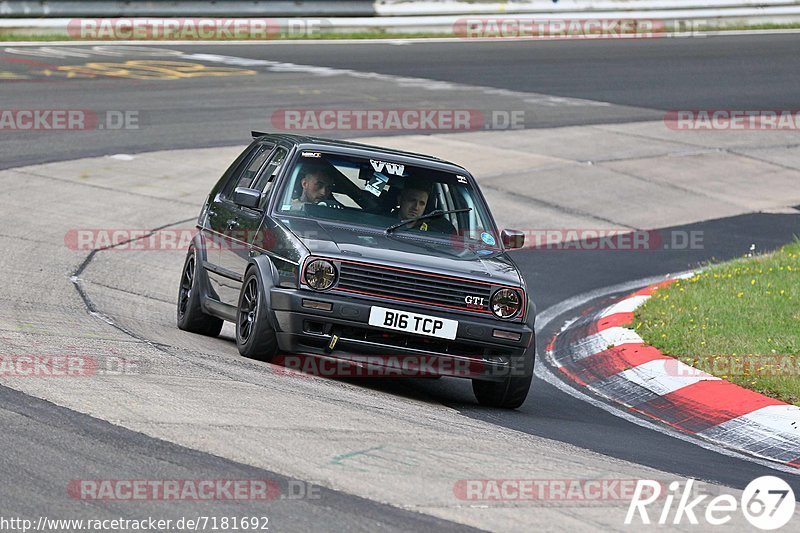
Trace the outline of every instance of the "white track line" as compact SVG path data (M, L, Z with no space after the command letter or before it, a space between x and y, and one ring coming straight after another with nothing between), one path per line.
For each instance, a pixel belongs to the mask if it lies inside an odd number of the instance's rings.
M632 312L641 305L645 303L651 296L641 295L627 298L609 307L600 314L600 319L614 314Z
M611 294L632 291L639 288L661 282L674 277L695 272L693 269L675 274L665 274L617 284L580 294L567 299L557 304L553 305L538 313L536 321L536 332L539 333L556 318L568 311L586 304L591 301Z
M620 378L638 385L659 396L665 395L687 386L703 381L719 380L719 378L693 368L677 360L671 360L657 359L634 367L617 374Z
M619 327L612 327L591 335L572 344L570 349L573 354L573 359L582 359L623 344L644 344L643 339L631 329Z
M550 369L560 366L552 359L551 354L544 354L549 363L539 361L535 366L535 375L565 393L577 399L639 426L729 457L753 463L778 471L796 476L800 475L800 471L796 468L734 451L703 439L703 433L691 436L665 426L661 426L632 414L618 405L612 404L589 395L568 384ZM659 282L673 276L654 276L601 288L575 296L544 310L538 315L536 329L538 334L554 320L568 311L584 305L592 300L616 293L632 290ZM689 271L680 274L688 274L695 271Z

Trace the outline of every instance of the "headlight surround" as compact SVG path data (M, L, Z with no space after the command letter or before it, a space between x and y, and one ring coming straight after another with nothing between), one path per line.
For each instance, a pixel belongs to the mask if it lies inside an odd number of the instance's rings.
M493 314L499 318L504 319L512 318L520 312L522 305L522 300L519 292L515 290L503 288L496 291L491 298L491 309Z
M306 267L304 273L304 279L306 284L313 289L319 291L324 291L330 289L336 281L337 273L335 266L329 261L321 259L316 259L309 262Z

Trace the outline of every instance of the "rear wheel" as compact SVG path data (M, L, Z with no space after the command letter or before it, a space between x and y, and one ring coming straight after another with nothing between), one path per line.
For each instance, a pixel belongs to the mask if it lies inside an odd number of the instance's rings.
M497 382L473 379L472 383L473 387L473 391L479 403L484 406L512 409L520 407L524 402L528 394L532 380L532 375L527 376L509 377Z
M264 290L259 274L255 268L251 268L248 272L243 283L237 311L236 332L236 341L240 354L245 357L270 361L278 352L277 335L268 318L268 310Z
M214 337L219 334L223 325L223 320L203 313L200 303L201 293L199 289L198 277L199 267L197 263L195 251L190 248L185 261L180 283L177 308L177 325L179 329Z

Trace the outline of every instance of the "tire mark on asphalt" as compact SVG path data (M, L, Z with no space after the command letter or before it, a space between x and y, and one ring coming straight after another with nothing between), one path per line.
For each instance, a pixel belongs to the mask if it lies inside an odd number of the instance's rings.
M741 208L741 206L718 197L713 196L698 189L693 189L665 181L661 181L636 174L630 171L622 170L618 168L612 167L611 170L616 173L623 175L640 182L659 187L662 187L690 195L708 199L718 203L734 207L735 208ZM659 156L654 158L634 158L637 159L657 159L664 156ZM604 166L603 163L597 166Z
M223 371L217 366L197 362L196 357L190 361L188 357L184 358L177 354L178 350L172 351L167 348L175 348L168 345L154 342L139 335L117 323L110 317L100 312L83 286L79 277L91 263L98 252L104 251L128 244L134 241L147 238L159 230L196 220L194 217L160 226L152 229L148 234L104 247L93 250L89 253L70 278L87 310L91 315L97 317L123 333L147 345L172 357L177 357L225 378L230 381L235 381L260 386L264 383L247 380L228 372ZM369 512L363 514L374 514L373 507L384 507L396 513L412 513L419 520L424 522L431 521L439 526L436 530L444 530L451 528L455 531L484 531L479 529L454 522L448 521L423 513L398 507L385 503L377 502L349 493L335 491L325 487L320 487L324 493L334 495L336 500L349 505L349 499L366 503L360 507L369 507ZM355 403L333 398L329 398L336 403L351 404ZM238 361L239 365L243 367L253 366L251 362ZM273 476L288 479L292 478L271 472ZM193 453L205 453L201 451L185 448ZM110 425L115 428L120 428L108 422L97 419ZM0 395L3 388L0 384ZM210 358L214 356L205 353ZM324 506L331 506L328 504L320 504ZM258 468L248 465L249 468Z
M52 246L53 242L44 241L27 237L17 236L9 234L4 233L0 233L0 237L5 238L13 239L36 244L48 246Z
M98 252L105 251L150 237L160 230L197 220L193 217L165 224L152 229L147 234L95 249L90 252L76 270L70 277L70 281L72 282L81 298L89 313L102 319L112 326L126 334L141 341L150 342L121 326L116 324L108 317L99 312L97 308L82 286L80 276L90 264Z
M196 208L197 202L191 201L185 201L149 195L118 188L108 187L91 183L87 183L40 174L27 170L14 170L14 172L25 175L76 185L89 187L106 191L125 194L145 198L149 200L165 201L185 205L190 205ZM197 218L188 219L190 222Z
M737 149L726 149L725 152L745 158L764 163L787 170L795 171L796 172L800 171L797 167L790 166L766 159L758 157L754 155L737 151ZM800 144L789 144L791 145L786 145L763 147L759 147L760 150L774 148L783 148L787 149L792 148L797 148Z
M600 222L608 223L618 227L630 228L634 230L638 230L641 228L634 228L611 219L592 214L576 208L569 208L553 202L550 202L515 191L513 192L503 188L487 183L481 183L482 188L496 191L515 199L521 198L531 204L556 210L563 213L590 219ZM504 176L503 174L496 176L492 176L493 179Z
M97 253L129 244L136 241L148 238L154 233L163 229L196 220L195 217L162 225L152 229L146 234L114 244L92 250L71 276L70 280L73 284L89 314L98 318L124 334L129 336L140 343L151 347L169 356L190 364L234 382L244 383L263 387L263 382L256 379L249 379L230 371L226 368L221 368L219 364L199 362L196 357L199 352L182 349L169 344L156 342L138 334L119 324L111 317L100 311L86 291L80 276L92 262ZM226 364L233 363L236 367L251 369L257 368L264 369L257 362L240 358L226 360ZM362 408L366 407L359 403L331 396L326 397L329 401L346 405L358 405ZM214 359L218 360L218 356L211 354L204 354L209 360ZM328 383L345 386L344 382L326 380ZM292 392L291 387L286 387L283 392ZM187 356L180 353L187 352ZM146 298L150 296L141 296Z
M94 281L88 281L90 284L126 294L137 296L160 302L171 305L175 305L175 302L171 300L167 300L163 298L151 295L144 294L144 293L131 290L124 289L107 284Z

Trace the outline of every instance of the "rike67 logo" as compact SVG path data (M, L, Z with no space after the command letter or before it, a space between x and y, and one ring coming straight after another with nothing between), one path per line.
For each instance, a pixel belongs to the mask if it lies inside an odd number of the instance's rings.
M715 526L725 524L731 521L735 513L740 510L748 522L756 528L763 530L776 530L786 525L793 516L796 504L794 492L788 483L775 476L762 476L750 482L744 490L739 501L731 494L721 494L707 501L709 494L701 494L695 497L696 493L693 489L694 480L689 479L682 488L680 482L674 481L669 484L667 493L662 495L662 486L659 482L650 480L639 480L625 518L625 524L629 525L635 522L663 525L670 524L677 525L687 523L698 526L704 518L705 523ZM662 509L648 507L653 503L664 500ZM656 511L652 518L649 512Z

